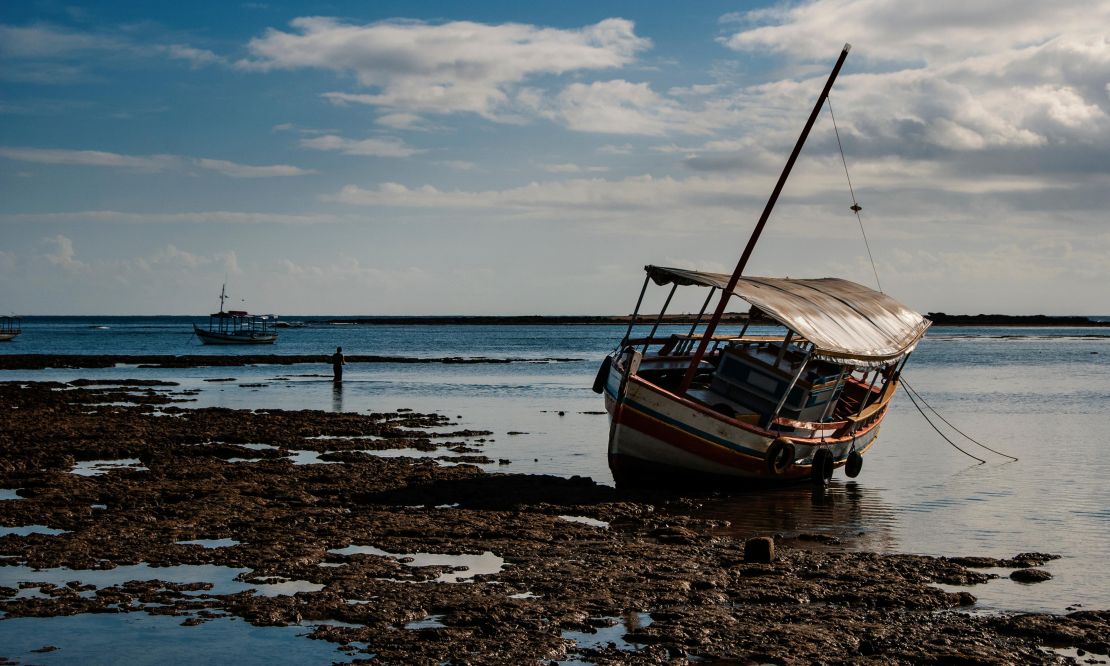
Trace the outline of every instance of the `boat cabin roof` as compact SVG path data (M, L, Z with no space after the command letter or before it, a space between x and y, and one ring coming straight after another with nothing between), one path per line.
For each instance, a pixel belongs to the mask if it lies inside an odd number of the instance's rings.
M865 366L882 365L901 358L912 351L932 322L888 296L851 281L835 278L803 279L757 277L741 277L732 293L756 307L769 318L792 330L815 345L814 357L827 361ZM644 269L656 284L698 285L724 289L730 280L730 275L648 265Z

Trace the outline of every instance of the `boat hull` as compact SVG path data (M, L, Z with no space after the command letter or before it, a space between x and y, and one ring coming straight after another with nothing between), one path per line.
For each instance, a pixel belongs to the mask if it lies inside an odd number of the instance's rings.
M0 342L10 341L19 335L18 331L17 333L0 333Z
M844 466L851 451L865 453L876 441L882 414L874 421L851 435L835 437L801 437L765 430L716 413L633 375L622 387L623 375L619 362L611 364L604 392L606 408L610 418L609 465L618 483L631 483L660 478L672 481L681 479L714 481L737 485L759 485L789 483L810 479L814 454L821 449L830 450L834 467ZM776 474L767 463L767 452L778 437L786 437L795 447L794 462Z
M194 331L198 338L203 344L210 345L252 345L273 344L277 338L277 334L260 334L256 333L247 335L224 334L207 331L194 324Z

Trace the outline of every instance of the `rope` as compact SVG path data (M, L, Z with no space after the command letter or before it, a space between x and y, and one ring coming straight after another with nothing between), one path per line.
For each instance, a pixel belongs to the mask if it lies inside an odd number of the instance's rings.
M831 97L827 98L828 107L832 120L837 142L852 200L852 206L849 208L855 213L868 256L871 263L879 292L882 293L881 283L864 228L861 216L862 207L858 203L854 194L854 189L851 183L844 152L832 107Z
M947 425L966 439L986 450L1018 462L1019 458L996 450L981 443L960 430L946 419L934 408L907 382L903 376L900 380L907 390L907 394L912 392L924 405Z
M976 460L985 465L986 461L970 453L959 446L945 435L929 418L918 404L911 392L907 390L906 394L914 405L918 410L929 425L948 443L962 453Z

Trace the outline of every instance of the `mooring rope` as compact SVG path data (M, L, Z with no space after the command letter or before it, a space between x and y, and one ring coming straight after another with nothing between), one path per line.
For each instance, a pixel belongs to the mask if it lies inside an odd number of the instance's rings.
M907 389L906 394L914 405L918 410L929 425L949 444L962 453L976 460L981 464L985 464L986 460L980 458L970 453L962 448L946 436L930 419L915 399L913 393ZM903 379L903 384L905 383Z
M878 291L882 293L881 283L864 228L861 215L862 208L858 203L854 194L854 189L852 185L841 140L832 107L831 96L826 98L830 115L832 119L834 130L852 201L852 205L850 208L855 214L857 218L865 246L874 274Z
M1018 462L1019 458L994 449L974 439L959 429L946 419L934 408L907 382L903 376L899 380L907 388L907 394L911 393L917 397L924 405L947 425L966 439L984 449L996 454Z

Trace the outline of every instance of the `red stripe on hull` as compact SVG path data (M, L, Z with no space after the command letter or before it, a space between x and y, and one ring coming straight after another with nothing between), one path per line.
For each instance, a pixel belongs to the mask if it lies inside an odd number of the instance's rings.
M735 451L702 439L679 428L662 422L644 414L624 404L614 417L619 426L629 428L693 455L720 465L737 470L741 477L765 477L778 480L787 480L808 475L808 468L797 468L777 477L768 473L764 459ZM616 457L633 458L618 451Z

